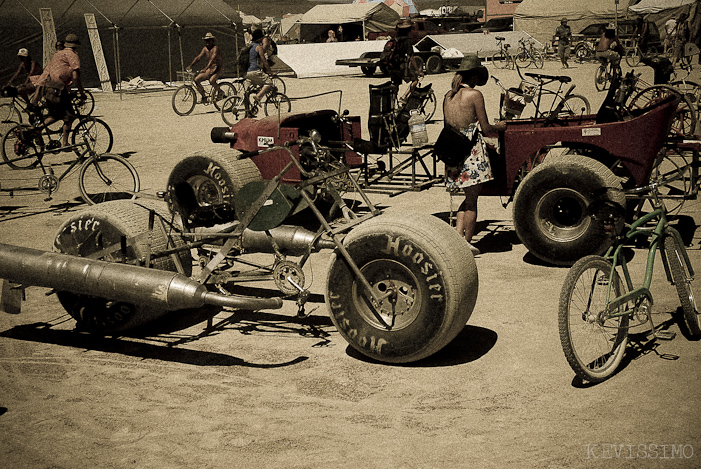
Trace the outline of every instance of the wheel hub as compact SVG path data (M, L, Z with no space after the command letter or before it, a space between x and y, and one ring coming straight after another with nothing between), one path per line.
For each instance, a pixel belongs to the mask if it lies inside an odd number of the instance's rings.
M541 197L536 207L536 224L543 234L552 240L559 242L565 242L577 239L586 232L591 221L585 214L587 201L578 191L567 188L558 188L550 191Z

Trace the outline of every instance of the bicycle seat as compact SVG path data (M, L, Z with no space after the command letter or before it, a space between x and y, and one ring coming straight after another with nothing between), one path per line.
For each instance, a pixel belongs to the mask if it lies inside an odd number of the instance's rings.
M556 76L526 72L525 75L526 75L533 78L539 79L556 80L561 82L562 83L568 83L572 81L572 78L568 76Z
M495 36L495 39L501 41L505 40L505 37L501 37L497 36L496 38Z

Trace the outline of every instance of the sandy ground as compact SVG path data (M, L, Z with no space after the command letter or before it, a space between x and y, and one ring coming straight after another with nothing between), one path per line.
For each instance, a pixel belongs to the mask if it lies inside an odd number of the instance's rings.
M0 314L0 466L11 468L277 468L422 468L701 467L700 390L701 348L680 333L671 341L649 342L643 334L635 336L619 373L601 385L583 386L575 378L564 357L557 332L557 301L567 269L543 265L530 256L513 231L511 207L503 208L500 198L483 198L480 202L478 245L479 297L470 321L454 341L431 358L402 367L370 362L348 347L328 319L323 299L327 252L312 259L312 316L302 324L294 320L295 306L289 301L282 310L252 314L226 310L213 317L220 327L205 335L202 319L176 315L141 337L98 338L74 332L74 322L44 289L30 288L21 315ZM97 95L97 112L115 131L115 152L128 153L139 171L145 192L163 189L171 166L190 151L210 147L209 129L222 124L218 114L199 106L190 117L177 117L170 107L170 91L126 96ZM51 202L40 196L0 196L0 242L49 249L58 226L79 208L76 180L68 179ZM344 107L367 122L368 86L385 80L358 76L328 79L286 80L291 98L341 88ZM393 197L372 195L382 207L445 216L450 208L449 196L441 186ZM678 298L659 264L653 284L655 323L678 333ZM604 96L593 89L594 64L582 64L567 71L596 110ZM696 221L690 231L692 260L701 271L700 203L687 202L683 214ZM499 90L492 81L483 89L491 118L497 115ZM448 89L451 73L428 77L440 96ZM514 71L495 71L505 86L516 86L519 81ZM333 109L339 105L327 96L304 106ZM557 62L547 62L544 73L562 73ZM641 272L643 255L637 250L632 270ZM4 170L0 175L3 188L13 175ZM644 66L645 78L652 82L652 70ZM441 125L430 126L433 140Z

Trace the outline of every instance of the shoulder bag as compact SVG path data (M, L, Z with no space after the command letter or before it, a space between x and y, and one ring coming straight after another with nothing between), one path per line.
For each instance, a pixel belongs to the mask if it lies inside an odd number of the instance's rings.
M470 153L477 139L477 132L474 132L472 138L467 137L449 125L445 125L434 145L434 152L439 159L448 166L453 167L459 167Z

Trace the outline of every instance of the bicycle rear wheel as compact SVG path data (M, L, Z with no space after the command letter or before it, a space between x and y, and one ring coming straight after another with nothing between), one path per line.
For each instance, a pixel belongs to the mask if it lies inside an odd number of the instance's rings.
M14 105L10 103L4 103L0 105L0 137L4 136L11 128L18 124L22 124L22 116Z
M508 57L502 52L501 51L496 53L492 56L492 63L495 68L504 69L502 68L507 68Z
M519 46L514 56L514 58L518 66L523 68L528 67L531 63L531 58L527 51L523 47Z
M92 117L86 117L81 119L72 132L71 137L71 144L75 145L87 142L95 153L100 154L111 151L113 144L113 135L111 129L103 120ZM78 154L83 153L84 149L79 147L74 150Z
M289 98L285 95L281 93L275 93L271 95L268 95L265 101L264 106L264 112L266 116L275 116L279 113L285 113L291 111L291 102Z
M276 88L277 92L284 95L286 92L286 85L284 81L279 77L277 76L273 76L272 79L272 85Z
M694 277L684 255L684 247L680 245L679 239L675 234L668 233L663 239L663 246L666 261L672 281L677 291L681 303L684 319L690 334L694 337L701 336L701 314L696 305L692 288L692 283Z
M128 199L135 199L140 187L140 181L137 171L130 162L118 155L105 153L92 158L88 158L80 167L78 180L80 192L85 202L91 205L113 200Z
M594 383L602 381L612 375L619 365L624 354L627 342L629 319L628 315L611 318L608 314L622 311L625 305L621 306L615 311L606 312L608 300L621 295L625 288L617 272L611 270L612 263L600 256L586 256L575 263L567 274L561 293L559 302L558 319L560 340L566 359L577 376L584 380Z
M173 93L171 102L174 111L179 115L184 116L190 114L193 110L196 104L197 96L194 88L189 85L182 85Z
M544 67L544 63L545 59L543 54L538 51L534 50L531 52L532 58L532 60L536 68L541 69Z
M562 109L559 113L558 117L574 116L590 114L591 110L589 102L583 95L571 94L564 100Z
M220 91L217 96L214 96L214 92L212 89L212 101L214 106L217 110L221 110L223 103L230 97L236 95L236 90L234 86L227 82L219 83Z
M235 95L226 99L222 104L220 112L222 119L227 125L232 126L242 117L245 116L245 108L242 95Z
M627 106L629 110L640 109L653 106L667 97L673 94L680 96L681 100L677 106L670 131L669 136L676 137L693 135L696 128L697 121L696 112L693 105L687 96L674 87L667 85L653 85L641 91L632 98Z
M39 161L39 157L44 148L40 131L32 126L25 124L18 124L8 130L2 138L2 158L10 168L18 170L35 168Z
M642 58L642 51L637 47L633 47L628 50L626 54L626 63L631 67L635 67L639 66Z
M595 86L598 91L604 91L610 87L610 72L608 66L601 65L596 70L594 79L595 81Z

